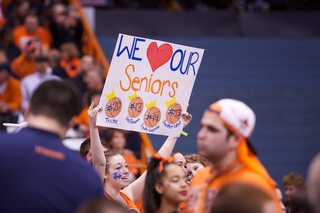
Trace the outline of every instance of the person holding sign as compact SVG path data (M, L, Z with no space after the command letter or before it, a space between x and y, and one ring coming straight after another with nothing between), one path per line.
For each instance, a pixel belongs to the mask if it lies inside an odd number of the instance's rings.
M98 129L96 125L97 113L102 110L102 107L98 106L94 108L94 104L92 103L88 110L90 121L90 130L91 144L93 164L97 170L102 179L104 179L104 188L106 196L110 198L119 202L129 210L136 212L140 212L134 203L134 202L138 200L141 196L144 189L146 176L146 171L137 179L130 184L128 179L129 173L127 166L127 164L122 155L109 149L105 154L102 149L99 137ZM169 136L160 149L158 153L164 157L169 157L174 147L178 137L173 137ZM192 116L188 113L183 113L184 127L190 123Z
M192 90L201 62L204 51L203 49L186 46L163 41L122 34L119 34L110 65L107 78L104 85L99 104L105 109L97 114L97 125L145 133L178 137L180 136L183 128L182 112L186 112Z

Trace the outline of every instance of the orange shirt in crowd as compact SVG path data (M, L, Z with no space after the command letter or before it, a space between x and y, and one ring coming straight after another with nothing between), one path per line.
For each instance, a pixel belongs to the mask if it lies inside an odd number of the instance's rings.
M78 58L73 58L72 60L68 62L69 61L61 60L60 64L61 68L63 68L69 77L70 78L72 78L79 74L81 71L81 60Z
M10 111L14 111L19 110L21 109L22 95L20 86L20 82L16 79L12 77L9 77L7 86L3 93L1 94L0 92L0 101L3 101L9 104L10 108Z
M49 48L51 44L52 40L50 32L45 28L40 26L36 29L35 33L32 34L28 33L24 25L22 25L17 27L13 30L13 34L15 45L22 50L26 47L27 42L31 40L39 40L41 45L41 46Z
M91 137L90 136L89 127L90 123L89 125L88 107L84 107L80 113L77 117L75 123L79 125L81 124L84 125L88 126L88 131L85 136L87 138ZM105 129L107 128L105 127L98 126L98 131L100 132Z
M88 107L87 107L83 108L83 109L77 117L75 123L79 125L84 125L88 126L88 131L85 136L87 138L91 137L90 136L89 127L89 120L88 111Z
M191 181L190 186L189 198L186 209L186 212L191 213L209 213L212 204L219 190L228 183L237 182L249 184L261 189L273 197L275 203L280 213L280 204L275 192L275 188L272 188L261 176L244 166L238 163L237 167L234 167L221 175L214 174L210 165L203 170L196 174L193 180Z
M120 191L120 195L127 203L126 210L127 208L128 212L136 213L140 213L139 210L135 204L124 192ZM114 199L109 195L107 193L106 196L107 197L112 200Z
M88 107L84 107L76 119L75 123L78 124L84 124L89 126L89 120L88 111Z
M25 54L21 54L21 55L14 59L11 64L11 69L16 75L19 79L21 79L27 76L36 72L36 63L34 59L32 60L27 59L26 55Z
M139 213L144 213L143 204L143 196L140 196L138 200L136 200L135 204L139 210L141 212Z
M0 27L4 26L6 23L6 19L4 17L0 17Z

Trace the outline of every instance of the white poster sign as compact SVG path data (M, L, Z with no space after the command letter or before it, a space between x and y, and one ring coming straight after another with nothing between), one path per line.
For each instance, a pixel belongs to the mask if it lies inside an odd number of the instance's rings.
M154 134L175 136L179 137L182 131L183 123L182 112L186 111L192 90L200 65L205 50L197 48L156 40L122 34L119 34L113 56L110 65L108 74L100 100L100 104L104 109L98 114L97 125Z

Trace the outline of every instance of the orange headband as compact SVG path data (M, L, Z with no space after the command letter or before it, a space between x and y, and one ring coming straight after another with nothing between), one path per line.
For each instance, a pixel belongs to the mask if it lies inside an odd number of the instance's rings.
M164 158L163 156L158 153L155 153L154 156L155 159L161 160L159 164L159 172L161 173L163 171L164 167L164 163L170 163L174 161L174 158L171 156L167 157L169 158Z

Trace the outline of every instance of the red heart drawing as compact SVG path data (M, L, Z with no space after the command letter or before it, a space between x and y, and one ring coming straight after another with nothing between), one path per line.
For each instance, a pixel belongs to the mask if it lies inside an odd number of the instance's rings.
M156 42L151 42L147 49L147 56L153 72L168 61L171 58L173 50L171 45L167 44L162 44L159 48Z

